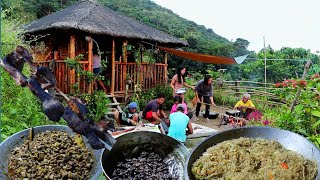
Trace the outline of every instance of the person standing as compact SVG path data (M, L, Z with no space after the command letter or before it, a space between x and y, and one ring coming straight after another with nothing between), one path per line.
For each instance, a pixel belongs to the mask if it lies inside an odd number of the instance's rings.
M186 141L187 135L188 134L192 134L193 132L193 128L189 117L182 112L186 109L183 108L185 108L183 104L178 104L177 107L177 112L171 113L169 119L170 119L169 124L168 133L167 135L183 143ZM186 132L186 128L188 129Z
M173 97L177 95L179 95L175 92L179 89L185 87L183 86L188 87L194 89L194 86L192 86L188 85L185 81L185 77L186 69L184 66L180 66L179 68L178 66L177 72L172 78L171 82L171 86L173 90ZM184 101L184 94L178 94L182 97L183 103Z
M206 107L204 117L206 118L205 120L209 122L208 116L209 118L210 103L212 106L216 106L213 99L213 91L212 82L212 78L210 75L206 75L203 80L200 80L197 84L195 89L196 91L197 103L195 116L198 117L202 103L204 102Z
M101 71L101 56L95 53L93 56L93 65L92 63L93 72L95 75L96 76L97 80L96 81L100 88L102 88L104 92L107 92L107 89L102 81L103 80L99 80L101 79L97 78L97 76L100 75Z

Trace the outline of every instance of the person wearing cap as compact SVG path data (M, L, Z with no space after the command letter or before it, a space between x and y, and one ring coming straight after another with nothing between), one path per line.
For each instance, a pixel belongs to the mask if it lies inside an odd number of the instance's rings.
M134 126L138 123L140 119L139 114L139 110L138 106L136 102L132 102L129 104L123 109L121 121L121 125Z
M187 134L191 134L193 133L193 129L190 119L187 115L183 113L185 109L184 105L182 104L178 104L177 107L177 112L170 114L169 119L170 119L169 124L168 133L167 135L183 143L186 141L187 135ZM186 130L187 128L187 132Z

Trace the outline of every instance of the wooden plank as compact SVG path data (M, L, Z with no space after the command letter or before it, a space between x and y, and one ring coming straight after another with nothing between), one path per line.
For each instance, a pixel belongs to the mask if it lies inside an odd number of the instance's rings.
M140 68L139 72L139 76L141 88L143 91L144 89L143 74L143 64L141 63L142 64L138 65L139 70Z
M117 108L119 112L123 112L120 106L118 105L117 104ZM118 103L116 98L114 97L112 98L114 103Z
M124 91L123 86L123 66L121 63L120 67L120 71L119 75L120 79L118 82L120 87L120 91Z
M114 81L115 85L115 91L119 91L119 67L118 63L115 67L115 83Z
M93 41L91 37L90 38L90 39L88 43L88 70L89 72L93 72L93 66L92 68L93 60ZM89 83L88 89L88 93L91 94L93 91L93 83Z
M254 82L255 81L225 81L223 82L232 83L238 82L241 83L249 83L260 84L265 85L263 84L271 85L275 85L271 83Z
M119 105L121 104L117 102L118 103L109 103L108 106L112 106Z
M266 94L262 92L264 91L260 92L252 92L248 93L252 96L254 95L258 96L256 95L263 96L268 96L270 98L280 100L280 98L278 96L274 95ZM227 91L224 93L228 94L232 94L235 95L238 93L234 92Z
M127 63L127 50L128 40L124 40L123 42L122 51L123 58L123 62Z
M126 89L125 87L126 83L127 69L127 64L125 64L124 66L123 64L122 71L122 75L121 90L125 90ZM127 63L127 48L128 40L124 40L122 48L123 62L126 63Z
M168 81L168 73L167 69L168 65L167 62L168 58L168 54L166 53L165 52L164 61L165 66L164 69L164 81L166 85Z
M260 89L275 90L280 88L270 88L266 87L265 89L265 87L261 87L247 86L231 86L227 85L226 87L225 85L221 88L227 88L238 89L236 88L241 89L251 89L249 88L254 89Z
M70 37L69 48L69 57L71 58L75 58L76 54L75 52L76 50L76 46L75 48L76 39L75 35L71 35ZM68 84L70 88L75 82L75 70L73 69L74 70L69 70L70 74L70 83Z
M157 69L158 78L157 76L158 85L159 84L160 84L162 80L160 79L162 78L161 73L161 67L160 65Z
M113 38L112 43L112 60L111 65L112 69L111 80L111 94L114 94L115 86L115 41Z
M153 87L158 84L157 79L157 71L156 71L158 67L159 66L153 65L152 68L152 77L153 81L152 85Z
M144 88L145 92L147 89L147 83L145 78L144 77L146 76L147 70L147 65L144 65L143 68L143 74Z
M65 66L66 65L61 63L61 73L62 71L61 79L62 77L61 81L62 85L61 83L61 88L64 93L68 93L65 88L66 88L67 81L66 83L65 80L65 79L68 73L67 72Z
M56 71L58 74L58 86L56 86L60 89L65 93L65 90L64 92L62 86L62 78L63 80L62 73L63 73L62 64L60 63L56 63L56 70L58 71Z

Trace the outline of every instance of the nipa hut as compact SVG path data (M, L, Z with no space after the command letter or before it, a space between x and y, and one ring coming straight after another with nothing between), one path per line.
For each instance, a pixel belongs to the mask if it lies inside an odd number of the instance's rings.
M34 44L35 64L40 65L49 66L49 62L54 62L53 70L57 80L57 87L67 94L71 92L74 87L81 92L91 92L96 88L91 84L87 84L84 78L78 75L75 71L66 65L65 59L70 58L74 58L80 54L84 57L79 62L82 68L92 72L93 55L94 51L98 49L102 54L102 61L108 62L107 70L103 74L107 79L106 83L110 86L109 93L123 95L126 91L130 93L135 90L133 84L140 84L142 90L146 90L158 84L167 82L167 56L164 52L160 53L158 49L153 45L168 47L177 47L188 46L187 42L181 40L156 29L146 25L112 10L95 1L89 0L83 0L67 8L39 19L27 25L25 29L27 38L32 38L37 37ZM146 52L149 52L149 62L145 62ZM131 81L133 83L126 83Z

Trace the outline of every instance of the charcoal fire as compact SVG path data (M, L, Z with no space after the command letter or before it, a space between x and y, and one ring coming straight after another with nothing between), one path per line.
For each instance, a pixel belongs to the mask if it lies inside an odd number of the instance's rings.
M164 159L158 154L154 152L150 152L142 151L140 154L132 158L127 158L123 161L119 161L114 169L112 174L112 178L121 180L122 179L132 179L136 180L143 179L166 179L170 180L179 178L178 173L180 172L176 172L178 167L176 162L175 162L173 157L169 159Z

